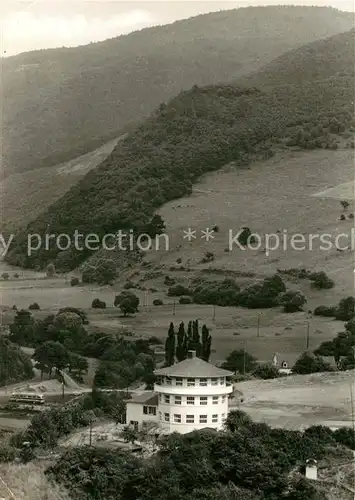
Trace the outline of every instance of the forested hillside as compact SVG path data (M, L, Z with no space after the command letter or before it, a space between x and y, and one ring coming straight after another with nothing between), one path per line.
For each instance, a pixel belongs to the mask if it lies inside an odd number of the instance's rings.
M298 84L305 81L318 80L329 77L330 68L333 75L344 74L355 75L354 59L355 55L355 45L354 40L355 34L355 30L338 35L336 38L332 37L320 40L308 45L303 46L291 52L282 55L260 70L239 80L248 85L272 85L289 83L292 84ZM340 53L336 46L341 45L343 49ZM336 45L333 43L336 39Z
M2 175L57 164L92 150L108 140L119 135L124 127L148 116L158 104L195 85L199 86L231 81L261 67L286 51L318 39L349 30L353 25L353 15L330 8L304 7L257 7L212 13L177 22L172 25L151 28L102 42L76 48L63 48L30 52L2 60L2 74L0 91L2 95Z
M11 263L31 268L44 265L53 260L60 269L64 260L67 268L73 268L89 256L89 252L78 252L73 248L64 253L53 247L50 251L40 250L31 256L27 256L27 232L43 234L50 228L51 233L73 234L75 230L85 234L94 233L102 236L120 229L141 230L157 208L167 201L188 194L194 181L202 174L219 168L231 161L244 164L254 154L271 155L270 146L276 143L283 146L296 145L307 148L335 148L334 136L354 126L353 109L354 94L353 79L353 61L351 51L345 51L347 44L353 43L353 32L336 36L327 43L328 51L323 57L322 79L318 80L306 80L296 85L289 84L288 72L293 70L294 51L285 58L284 84L262 90L225 85L196 87L181 93L167 104L162 104L150 118L116 147L111 155L96 169L90 172L60 200L18 235L6 259ZM311 66L318 53L311 44L303 49L305 67ZM275 78L278 84L280 67L276 65ZM342 64L332 64L333 59L342 58ZM259 78L263 82L263 71Z

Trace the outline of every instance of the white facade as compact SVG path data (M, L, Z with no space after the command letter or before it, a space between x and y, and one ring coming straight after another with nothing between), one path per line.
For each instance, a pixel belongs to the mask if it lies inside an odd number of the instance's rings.
M161 430L165 433L187 433L208 427L221 430L228 413L228 404L229 396L233 391L233 386L226 379L234 373L218 368L196 357L195 352L190 350L190 357L183 361L172 366L155 371L158 380L154 387L154 393L138 396L127 403L126 423L138 429L142 428L144 422L157 422Z
M232 385L227 382L225 377L205 378L162 377L161 381L154 386L155 390L159 395L159 399L158 414L161 427L170 433L176 432L181 433L186 433L207 427L221 430L225 419L228 413L228 397L233 389Z
M155 371L159 381L154 386L155 392L159 394L158 415L161 428L166 432L171 433L175 432L182 433L187 433L208 427L218 430L222 429L224 421L228 413L228 397L233 391L233 386L226 379L233 374L198 358L195 351L189 351L189 358L175 365Z
M150 422L155 422L159 425L158 406L158 398L155 393L149 392L127 401L126 412L126 423L133 427L137 430L141 430L144 424Z

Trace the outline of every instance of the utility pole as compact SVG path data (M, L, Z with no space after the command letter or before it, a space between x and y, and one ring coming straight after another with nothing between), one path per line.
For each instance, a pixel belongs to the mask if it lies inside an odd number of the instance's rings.
M89 436L89 446L92 446L92 417L90 420Z
M353 441L353 446L354 448L355 440L355 429L354 410L354 405L353 388L353 384L351 381L350 386L350 393L351 405L352 423L353 437L352 435Z
M175 300L174 298L173 305L173 316L175 316Z
M245 375L246 367L246 340L244 341L243 358L243 375Z
M261 316L259 313L257 320L257 336L259 339L260 335L260 320Z
M213 305L213 316L212 321L215 322L216 312L215 305Z
M308 350L309 346L309 343L310 325L308 320L307 322L307 334L306 347Z

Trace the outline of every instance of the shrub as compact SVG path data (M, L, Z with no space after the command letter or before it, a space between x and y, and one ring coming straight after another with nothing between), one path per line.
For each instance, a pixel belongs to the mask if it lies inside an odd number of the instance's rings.
M204 256L201 261L202 263L206 263L211 262L215 259L214 254L215 253L209 252L205 252Z
M163 305L163 301L160 299L154 299L153 301L153 305L155 306L159 306Z
M180 258L176 259L176 263L179 264L183 263L182 262L182 260L183 259Z
M289 313L297 312L303 310L303 307L307 300L303 293L299 291L287 291L280 296L279 300L279 304L284 307L284 312Z
M139 298L133 293L129 291L124 291L115 297L114 304L115 307L119 307L125 316L128 314L132 314L138 311L139 302Z
M323 272L319 272L311 273L309 277L309 278L312 283L313 286L318 289L330 289L334 287L334 281L327 276L325 272L321 271Z
M40 308L39 304L35 302L35 303L30 304L28 308L30 310L40 310Z
M70 285L73 286L77 286L79 283L80 282L78 278L76 277L72 277L70 281Z
M148 342L149 344L154 345L162 345L163 343L163 341L155 336L151 336L150 338L149 336Z
M168 276L165 276L164 281L164 285L171 287L171 286L175 285L176 282L175 279L172 278Z
M171 286L168 290L168 296L174 296L178 297L186 295L191 295L191 291L186 287L180 284L175 284L177 285Z
M316 373L320 372L333 371L329 363L325 362L322 357L305 352L298 359L292 369L293 372L299 374L307 374Z
M104 309L106 308L106 304L105 302L100 300L100 299L97 298L93 300L92 303L91 307L94 308Z
M342 221L346 220L346 216L343 214L340 215L340 220Z
M136 288L136 285L131 281L127 281L124 285L123 289L124 288L125 289L129 289Z
M345 298L340 301L338 306L336 309L335 317L337 320L344 321L348 321L352 319L355 315L355 301L354 297L350 296L350 297Z
M16 273L12 276L15 278L19 278L19 275L20 274Z
M335 317L336 313L336 307L332 306L324 306L323 305L316 307L314 310L314 315L318 316L329 317Z
M46 272L47 277L53 277L55 274L55 266L51 263L50 263L47 265Z
M286 288L284 283L280 276L277 274L269 278L265 278L262 283L256 283L245 288L241 292L238 296L238 304L244 307L251 308L269 308L277 306L279 302L279 297L281 293L285 292Z
M193 293L193 302L200 304L208 304L222 306L236 306L240 288L234 280L230 279L226 279L222 281L206 281L196 287Z
M349 219L354 219L354 214L352 213L351 212L348 216Z
M4 271L1 275L1 278L5 280L8 280L10 276L9 277L9 273L5 272Z
M258 365L258 366L253 373L254 376L265 380L268 379L272 379L277 378L279 377L279 373L278 369L274 366L270 364L267 364L263 365Z
M191 304L192 302L192 300L190 296L181 296L179 299L179 304Z

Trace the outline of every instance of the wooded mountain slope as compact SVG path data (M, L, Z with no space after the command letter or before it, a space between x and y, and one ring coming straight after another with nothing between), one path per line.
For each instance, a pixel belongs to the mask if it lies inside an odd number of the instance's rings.
M222 82L226 83L261 67L286 51L315 40L348 30L353 26L353 15L330 8L304 7L274 7L270 6L217 12L177 22L171 25L151 28L102 42L76 48L62 48L30 52L2 60L1 92L2 96L2 175L56 164L86 153L120 134L124 126L149 115L159 103L194 85L206 85Z
M181 93L167 104L162 104L155 113L118 145L102 164L90 172L76 185L17 236L6 258L10 263L31 268L55 261L57 268L73 268L89 256L90 252L76 251L73 247L65 253L54 247L49 251L42 249L31 256L27 256L27 233L65 233L71 235L76 230L84 234L95 233L101 236L122 229L141 230L158 207L168 201L190 193L192 184L201 174L217 169L229 162L245 163L254 153L270 154L270 144L286 145L300 142L306 148L330 147L332 136L354 125L353 111L354 93L351 51L345 51L345 45L353 40L353 32L334 36L328 44L328 55L323 57L322 80L307 80L297 85L285 84L261 90L224 85L196 87ZM316 54L311 45L303 50L309 59L304 61L305 66L311 65ZM332 63L337 54L346 54L341 67ZM290 52L285 64L292 72L294 52ZM279 68L276 64L275 79L279 81ZM285 68L284 77L288 83L288 73Z

